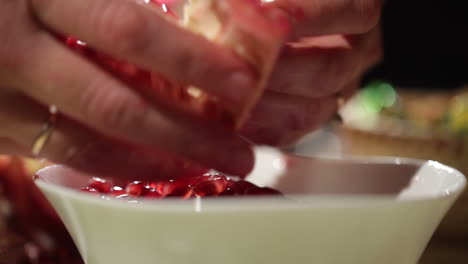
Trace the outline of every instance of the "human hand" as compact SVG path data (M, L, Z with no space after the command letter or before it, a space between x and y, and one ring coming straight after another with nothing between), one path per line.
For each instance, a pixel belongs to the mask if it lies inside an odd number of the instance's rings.
M381 59L381 40L380 29L378 25L381 7L381 0L341 0L337 1L321 0L276 0L273 4L280 6L297 18L291 37L291 43L285 49L270 80L268 88L242 131L244 136L256 143L280 146L287 146L293 144L302 137L326 122L335 114L337 107L337 95L347 98L358 88L361 76Z
M164 112L148 102L133 90L95 65L71 51L56 39L51 32L77 37L99 51L135 64L149 70L161 73L182 83L189 83L200 87L221 98L235 102L247 94L254 84L246 65L229 51L200 37L185 31L162 16L132 1L122 0L0 0L0 84L0 151L4 152L31 155L30 147L48 116L47 106L55 104L61 115L53 134L39 155L55 162L65 164L82 170L115 176L154 177L163 177L171 174L181 164L174 162L173 156L181 157L230 174L244 175L252 168L253 154L248 145L231 131L220 128L214 129L196 122L187 122L175 114Z

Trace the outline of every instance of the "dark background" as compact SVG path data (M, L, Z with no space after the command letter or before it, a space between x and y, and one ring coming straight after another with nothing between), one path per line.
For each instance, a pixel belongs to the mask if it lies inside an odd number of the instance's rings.
M383 14L384 50L385 57L383 62L368 74L365 80L382 79L389 81L398 86L412 88L441 89L452 89L468 84L468 9L466 0L441 0L437 1L431 0L388 0L385 5Z

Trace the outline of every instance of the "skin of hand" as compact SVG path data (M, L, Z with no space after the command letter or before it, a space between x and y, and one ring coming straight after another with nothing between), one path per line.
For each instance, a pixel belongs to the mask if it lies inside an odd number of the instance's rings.
M170 176L172 168L168 165L174 155L229 174L244 175L250 171L253 165L253 153L249 144L232 132L221 129L212 129L196 121L190 123L176 115L161 111L123 83L66 47L51 33L77 37L95 49L109 55L129 62L149 70L161 73L175 80L195 85L225 100L240 103L253 87L256 81L248 66L230 51L183 29L154 10L132 0L0 0L0 101L0 151L4 153L30 155L30 147L48 116L47 106L56 105L61 114L55 130L41 153L41 157L86 171L114 176L157 177Z
M173 79L201 87L225 100L241 103L255 84L255 80L245 64L229 51L184 30L132 0L0 0L0 33L2 37L0 44L0 148L2 153L30 155L30 147L48 116L46 105L56 105L62 114L52 136L40 155L52 161L94 173L126 177L133 175L137 178L170 176L172 168L166 166L172 158L167 153L200 163L229 174L244 175L253 167L253 154L248 144L234 133L221 129L213 129L196 122L191 123L160 111L131 89L62 45L50 32L77 37L96 49L149 70L160 72ZM372 64L367 53L371 37L380 12L379 0L333 0L287 1L279 0L277 4L284 5L284 9L297 8L304 11L304 17L296 22L290 44L286 47L271 80L267 91L244 129L243 135L255 142L276 145L287 145L325 121L335 110L334 93L353 86L366 64ZM305 41L296 41L303 37L312 37Z
M241 133L248 139L259 144L287 147L295 143L304 136L325 123L337 112L337 95L348 99L359 86L361 76L382 59L382 48L380 28L378 24L383 1L376 0L278 0L272 4L280 6L298 18L294 23L290 42L286 47L271 78L267 90Z

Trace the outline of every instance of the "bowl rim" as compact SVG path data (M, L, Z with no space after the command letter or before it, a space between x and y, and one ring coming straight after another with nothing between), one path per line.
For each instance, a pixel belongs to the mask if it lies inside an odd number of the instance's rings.
M338 160L355 161L367 163L390 163L399 164L403 163L430 167L437 171L442 171L457 178L454 184L436 193L424 194L412 197L399 197L399 195L297 195L287 195L287 199L279 199L271 196L257 197L252 198L248 197L206 197L202 199L197 198L188 200L183 200L176 198L166 198L161 200L139 199L132 202L127 202L109 197L105 198L90 195L74 189L48 182L40 177L41 173L59 168L69 168L62 165L53 165L43 168L36 173L34 179L35 184L43 191L57 194L64 199L78 200L84 203L97 206L126 208L130 210L147 210L180 211L201 211L201 207L205 211L225 211L278 210L309 209L346 208L378 207L414 203L425 203L443 199L451 199L459 196L466 186L466 178L462 173L455 169L434 161L423 161L409 158L344 156L342 157L319 157L323 160Z

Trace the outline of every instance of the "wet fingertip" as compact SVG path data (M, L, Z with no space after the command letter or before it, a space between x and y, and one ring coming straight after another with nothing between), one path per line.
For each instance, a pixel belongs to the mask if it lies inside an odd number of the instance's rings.
M221 168L222 166L221 172L231 175L240 177L244 178L253 170L255 161L255 157L254 152L252 148L246 145L236 146L226 150L223 156L223 160L221 162Z

